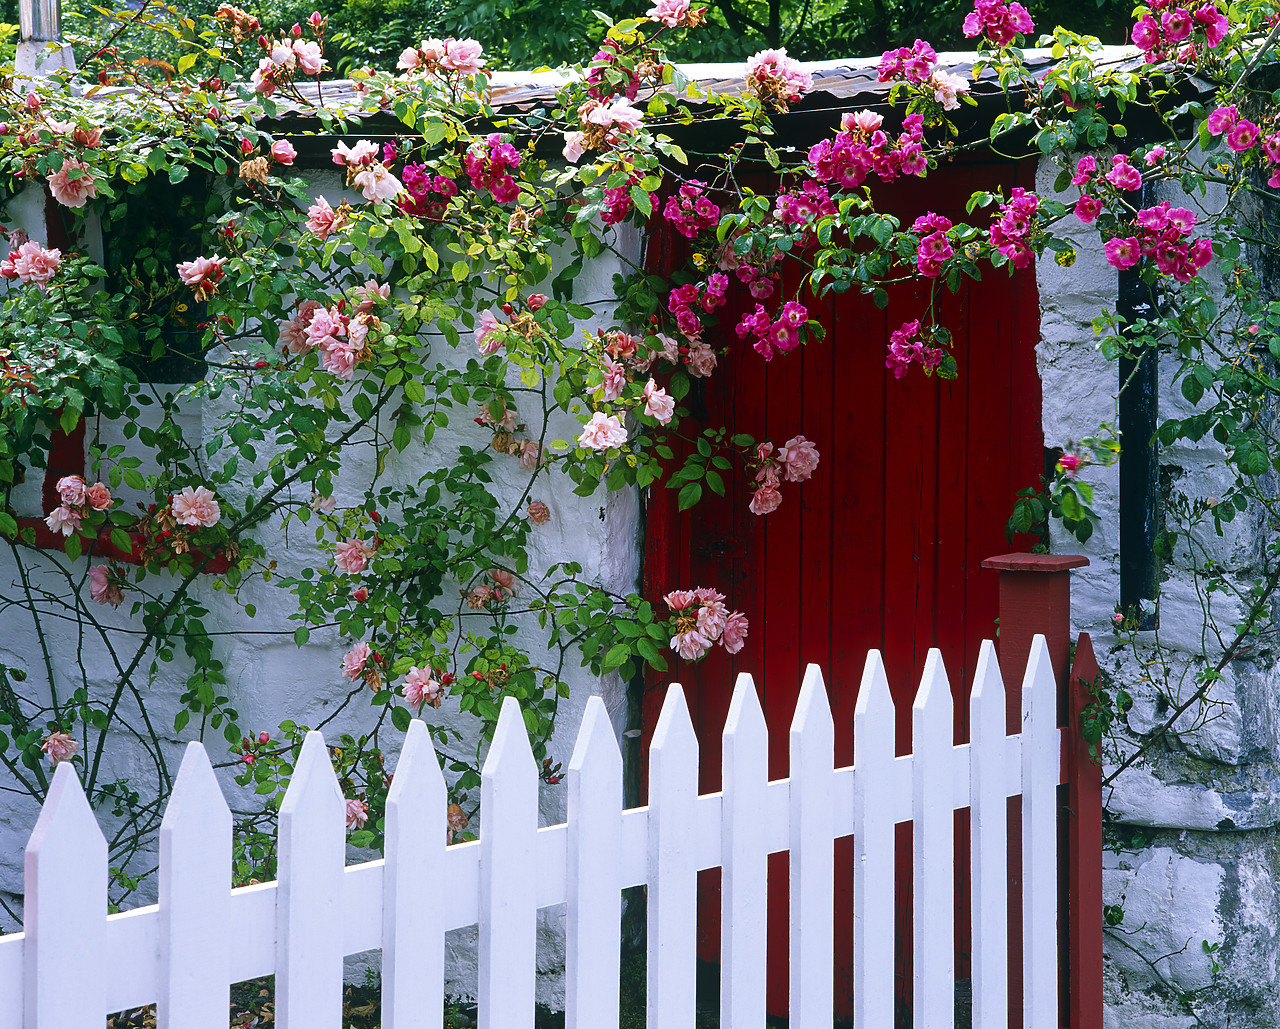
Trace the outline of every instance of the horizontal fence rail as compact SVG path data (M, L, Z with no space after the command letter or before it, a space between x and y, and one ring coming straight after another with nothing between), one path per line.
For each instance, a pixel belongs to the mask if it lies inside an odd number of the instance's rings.
M1036 637L1023 683L1021 733L1005 735L1005 692L992 645L984 643L970 700L971 742L952 745L953 698L939 653L931 651L913 707L913 755L894 756L894 709L879 652L869 653L854 716L855 765L833 768L834 726L821 671L808 667L790 731L791 778L768 781L768 733L753 681L739 675L724 735L722 792L698 796L698 747L682 688L672 683L653 739L648 806L622 808L622 759L602 701L590 699L568 773L568 823L537 828L538 774L517 702L507 697L483 772L480 840L445 846L445 784L424 723L411 723L388 796L386 858L345 867L345 806L321 734L308 733L279 817L279 881L231 889L231 817L203 747L189 744L163 821L158 904L107 916L107 846L70 763L60 764L25 853L26 932L0 936L0 1029L88 1029L110 1012L156 1003L159 1029L225 1029L230 983L275 974L280 1029L341 1029L343 956L381 948L384 1027L441 1025L446 930L479 924L479 1029L533 1029L537 908L567 903L567 1024L570 1029L607 1029L618 1022L621 889L648 885L648 1025L682 1029L694 1026L697 872L723 867L721 1025L726 1029L762 1029L765 1020L767 855L790 850L791 1025L798 1029L831 1029L834 839L854 836L855 1026L891 1027L894 1013L894 825L913 825L914 1025L919 1029L952 1029L954 1016L954 810L971 809L973 1026L1008 1025L1007 797L1022 795L1024 1027L1058 1026L1056 787L1060 781L1056 686L1043 637Z

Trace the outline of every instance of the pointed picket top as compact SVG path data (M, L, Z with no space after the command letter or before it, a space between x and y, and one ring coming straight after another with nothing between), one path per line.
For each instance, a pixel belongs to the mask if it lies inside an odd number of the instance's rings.
M753 678L749 673L741 672L737 677L723 733L726 749L735 740L739 746L767 747L768 729Z
M280 811L278 833L279 840L276 947L276 1019L279 1029L340 1029L342 1014L343 936L343 892L346 834L346 804L321 733L313 730L306 735Z
M811 662L806 668L790 729L791 734L813 732L821 733L823 727L829 726L834 733L834 725L829 698L820 666Z
M833 952L834 815L832 800L834 788L834 722L821 669L815 664L807 665L790 730L790 809L789 1016L792 1029L831 1029L833 1012Z
M566 1029L616 1029L618 1024L621 929L621 889L619 859L623 794L621 753L603 700L595 695L589 698L568 769L568 869L565 998Z
M522 764L527 764L536 768L525 722L517 699L508 695L503 701L493 740L482 769L482 778Z
M651 754L690 744L696 751L697 741L682 685L673 681L669 686L655 729L651 747Z
M880 650L873 649L868 651L867 657L855 707L855 718L865 717L879 719L887 714L891 719L894 714L894 705Z
M386 837L383 896L382 1000L382 1029L402 1029L406 1025L439 1026L443 1017L444 941L441 897L444 887L441 879L421 874L422 867L438 867L444 856L447 801L446 787L429 729L422 720L410 721L386 800Z
M1045 638L1042 634L1036 634L1033 638L1023 685L1023 712L1024 732L1028 717L1052 719L1056 726L1056 680Z
M328 750L321 732L313 730L306 734L291 780L280 809L281 818L294 815L305 806L337 802L345 807L345 803L339 783L328 754Z
M987 639L981 645L970 702L970 791L972 923L972 1025L1005 1026L1008 1022L1008 951L1007 798L1008 770L1006 766L1006 693L994 645Z
M509 696L504 698L493 740L482 770L480 850L480 935L478 947L479 1029L533 1029L536 964L538 781L537 768L518 700Z
M102 958L106 951L107 845L70 761L57 765L53 780L25 851L25 945L24 1025L34 1027L100 1024L106 1013L106 964Z
M189 742L160 828L159 899L161 930L161 970L156 1022L161 1029L178 1026L184 1029L217 1029L230 1002L230 947L229 920L233 823L231 814L203 744Z
M946 746L951 746L954 702L941 652L936 648L929 649L920 685L913 702L913 725L925 728L931 739L941 735L945 728ZM920 749L913 741L913 753L918 753Z
M592 776L599 774L611 774L615 767L620 770L622 765L621 752L603 699L597 695L588 699L583 718L568 767L570 802L572 806L575 792L590 790Z

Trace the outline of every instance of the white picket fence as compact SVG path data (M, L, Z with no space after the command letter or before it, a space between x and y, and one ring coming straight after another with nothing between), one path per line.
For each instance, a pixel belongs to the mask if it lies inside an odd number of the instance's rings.
M768 781L766 726L753 681L740 675L723 734L723 792L698 796L698 746L681 687L671 685L652 743L649 806L623 810L621 755L601 701L590 701L568 772L568 823L538 829L538 775L518 705L508 697L483 771L481 839L447 848L444 834L445 785L424 724L411 724L388 797L386 859L345 867L344 800L319 733L309 733L279 817L279 881L230 889L231 817L202 746L189 745L162 825L158 904L107 917L107 847L70 764L60 765L25 855L27 932L0 937L0 1029L101 1029L105 1013L157 1002L159 1029L226 1029L230 983L275 973L279 1029L341 1029L343 955L382 948L383 1029L441 1025L445 930L479 923L479 1029L532 1029L534 1015L536 911L568 902L567 1029L607 1029L618 1025L621 896L622 888L648 884L648 1025L656 1029L693 1029L695 1012L697 872L722 865L722 1029L762 1029L765 1023L767 854L790 850L790 1024L797 1029L832 1029L834 838L854 835L855 1027L889 1029L894 1015L894 824L911 819L914 833L914 1025L919 1029L953 1027L953 810L969 806L972 814L972 1025L989 1029L1007 1026L1006 796L1023 794L1024 1027L1058 1027L1056 784L1060 781L1055 685L1044 640L1037 636L1024 680L1022 734L1005 736L1005 691L991 644L982 649L971 700L971 743L952 746L953 701L940 655L931 651L912 710L914 755L894 755L894 709L880 655L869 653L854 717L855 766L834 768L834 724L819 668L807 670L790 732L790 779Z

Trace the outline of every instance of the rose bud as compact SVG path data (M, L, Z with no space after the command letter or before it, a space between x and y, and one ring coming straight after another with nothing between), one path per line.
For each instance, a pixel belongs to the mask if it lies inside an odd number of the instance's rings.
M508 303L504 303L501 308L504 314L509 316L513 313L513 309L512 305Z
M291 32L292 36L296 39L301 37L302 31L300 24L296 23L292 27Z
M546 295L537 293L529 296L528 301L528 305L531 311L536 311L540 309L547 303L548 299Z
M324 19L319 11L313 11L309 18L309 23L313 29L320 29L324 23Z
M270 49L268 41L265 36L260 34L258 38L258 42L263 49Z
M10 128L7 122L0 122L0 136L6 136L10 133Z
M258 741L259 743L264 745L270 742L271 738L270 734L265 731L259 734Z
M367 600L369 595L368 589L364 587L361 587L352 592L352 598L359 602L363 602Z
M258 368L259 369L264 368L268 365L266 361L254 361L253 364L254 368Z
M251 153L256 149L255 145L246 138L242 137L239 144L239 148L243 154L247 155Z

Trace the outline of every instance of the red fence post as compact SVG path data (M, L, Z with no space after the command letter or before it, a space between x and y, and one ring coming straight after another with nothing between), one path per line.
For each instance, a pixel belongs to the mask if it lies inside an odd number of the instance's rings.
M1008 699L1006 724L1008 733L1020 732L1022 682L1034 635L1044 634L1059 690L1059 725L1071 725L1079 706L1069 701L1068 664L1071 637L1070 614L1070 570L1090 564L1084 556L1017 553L988 558L981 567L999 570L999 628L998 651ZM1080 949L1089 950L1088 933L1079 932L1079 917L1095 900L1099 921L1101 917L1101 810L1098 802L1096 831L1077 832L1080 808L1074 805L1079 789L1088 790L1088 782L1076 782L1086 772L1074 758L1077 746L1064 746L1064 769L1067 773L1069 798L1060 815L1060 910L1070 914L1059 926L1060 954L1060 1016L1074 1029L1090 1029L1101 1024L1101 951L1099 938L1095 972L1091 957L1082 963ZM1021 807L1011 799L1009 828L1010 908L1010 1025L1021 1024L1022 991ZM1097 897L1077 893L1082 882L1092 884L1096 865ZM1093 1007L1080 1001L1097 994L1096 1017L1084 1014ZM1079 733L1071 732L1067 738L1074 743ZM1097 838L1096 851L1085 851Z

